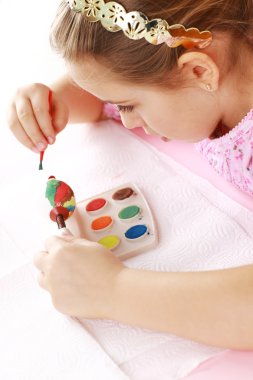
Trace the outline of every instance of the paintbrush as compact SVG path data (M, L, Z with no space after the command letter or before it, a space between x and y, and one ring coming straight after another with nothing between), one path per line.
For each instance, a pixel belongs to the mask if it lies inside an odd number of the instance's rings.
M52 118L52 92L53 91L49 90L48 100L49 108L49 112ZM40 157L39 170L43 170L43 164L44 152L46 151L41 151L40 153Z

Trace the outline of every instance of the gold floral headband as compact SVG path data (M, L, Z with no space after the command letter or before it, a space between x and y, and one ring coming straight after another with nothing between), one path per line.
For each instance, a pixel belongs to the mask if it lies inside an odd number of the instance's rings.
M208 46L212 40L212 36L211 32L207 31L200 32L197 28L192 28L186 29L182 24L169 25L166 20L158 19L149 20L143 13L135 11L129 12L127 13L123 6L116 2L112 1L106 3L102 0L66 0L72 10L76 12L81 12L86 20L90 22L95 22L100 21L103 27L110 32L116 32L120 30L130 39L137 40L143 38L150 43L154 45L165 43L171 48L175 48L181 45L188 49L193 47L197 47L202 49Z

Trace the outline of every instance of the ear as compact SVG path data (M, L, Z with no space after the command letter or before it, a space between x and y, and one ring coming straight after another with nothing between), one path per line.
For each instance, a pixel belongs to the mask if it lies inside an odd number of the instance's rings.
M197 86L207 91L217 91L219 84L219 70L216 64L210 56L204 53L196 52L187 52L180 56L178 62L178 66L182 73L185 79L193 83Z

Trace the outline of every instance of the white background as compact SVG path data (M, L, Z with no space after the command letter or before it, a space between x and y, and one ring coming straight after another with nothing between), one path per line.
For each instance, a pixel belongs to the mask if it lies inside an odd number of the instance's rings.
M64 65L61 59L51 50L49 42L49 31L55 12L60 0L48 0L44 1L24 0L0 0L0 44L1 50L0 57L0 99L1 103L0 114L0 186L19 178L26 174L34 173L34 167L31 162L38 162L38 157L32 152L23 147L12 135L7 127L6 118L6 111L13 95L18 87L33 82L41 82L49 85L53 81L64 71Z

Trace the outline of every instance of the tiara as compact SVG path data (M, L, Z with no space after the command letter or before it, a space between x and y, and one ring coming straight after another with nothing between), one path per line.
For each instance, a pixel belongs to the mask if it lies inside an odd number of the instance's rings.
M81 12L86 20L90 22L95 22L100 21L103 27L110 32L116 32L122 30L125 35L130 39L137 40L144 38L148 42L154 45L165 43L171 48L175 48L181 45L188 49L193 47L197 47L202 49L210 45L212 38L211 32L207 31L200 32L197 28L192 28L186 29L183 25L179 24L169 25L166 20L158 19L160 18L149 20L147 16L140 12L135 11L127 12L123 6L117 2L111 1L106 3L102 0L68 0L66 1L71 9L76 12Z

